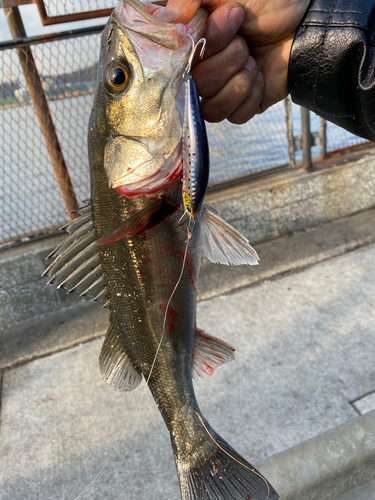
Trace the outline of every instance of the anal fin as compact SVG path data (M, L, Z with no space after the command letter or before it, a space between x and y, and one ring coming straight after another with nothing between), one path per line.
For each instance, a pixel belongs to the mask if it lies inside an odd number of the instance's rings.
M193 374L194 378L202 378L211 376L214 372L216 368L225 363L234 360L234 348L224 341L207 334L202 329L197 329L196 334L196 342L193 357Z
M142 376L136 369L125 352L116 330L114 326L111 324L105 338L99 357L99 366L102 376L110 386L116 390L123 392L127 391L131 391L137 387L142 381Z

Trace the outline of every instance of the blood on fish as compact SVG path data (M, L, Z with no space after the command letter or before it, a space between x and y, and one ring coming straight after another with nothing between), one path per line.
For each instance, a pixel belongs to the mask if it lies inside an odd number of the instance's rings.
M252 500L252 498L250 494L248 493L246 496L246 500Z
M166 179L168 179L170 183L172 183L176 181L180 176L181 178L182 170L182 164L180 163L176 169L174 171L170 172L166 175Z
M173 331L174 330L174 326L175 325L171 324L167 326L167 328L169 331Z
M177 320L178 316L176 312L169 306L167 312L166 317L170 319L170 321L174 322ZM165 313L166 307L166 305L161 303L157 306ZM169 327L168 328L169 330Z
M169 306L167 313L167 317L169 317L173 320L175 320L177 317L177 313Z
M206 373L210 376L212 376L214 372L214 370L211 366L206 363L205 362L204 366Z
M193 287L195 292L197 292L196 288L195 279L196 278L195 275L194 271L191 266L190 262L188 258L186 258L185 263L187 271L188 271L189 275L191 278ZM179 255L183 258L185 258L185 257L183 252L179 252Z

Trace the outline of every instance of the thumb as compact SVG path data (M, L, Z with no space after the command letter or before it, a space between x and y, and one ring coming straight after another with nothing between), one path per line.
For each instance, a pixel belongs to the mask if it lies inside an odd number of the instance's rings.
M167 16L170 20L173 16L173 22L186 24L190 22L194 17L197 12L201 6L205 3L204 0L169 0L166 5L166 7L161 17Z

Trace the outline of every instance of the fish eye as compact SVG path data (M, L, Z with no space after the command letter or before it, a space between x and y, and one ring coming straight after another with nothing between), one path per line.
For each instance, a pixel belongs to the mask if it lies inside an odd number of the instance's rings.
M121 92L127 87L129 79L130 73L129 69L122 63L118 62L113 62L108 68L106 81L108 90L114 94Z

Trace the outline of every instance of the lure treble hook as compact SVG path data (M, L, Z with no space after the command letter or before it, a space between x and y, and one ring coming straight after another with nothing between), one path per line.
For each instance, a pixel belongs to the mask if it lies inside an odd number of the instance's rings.
M191 40L192 44L192 51L188 60L188 62L187 66L185 70L185 77L190 74L191 70L191 66L196 52L199 45L202 44L202 47L200 53L200 58L204 58L203 57L206 47L206 39L204 38L199 39L196 45L193 38L190 34L188 35Z

